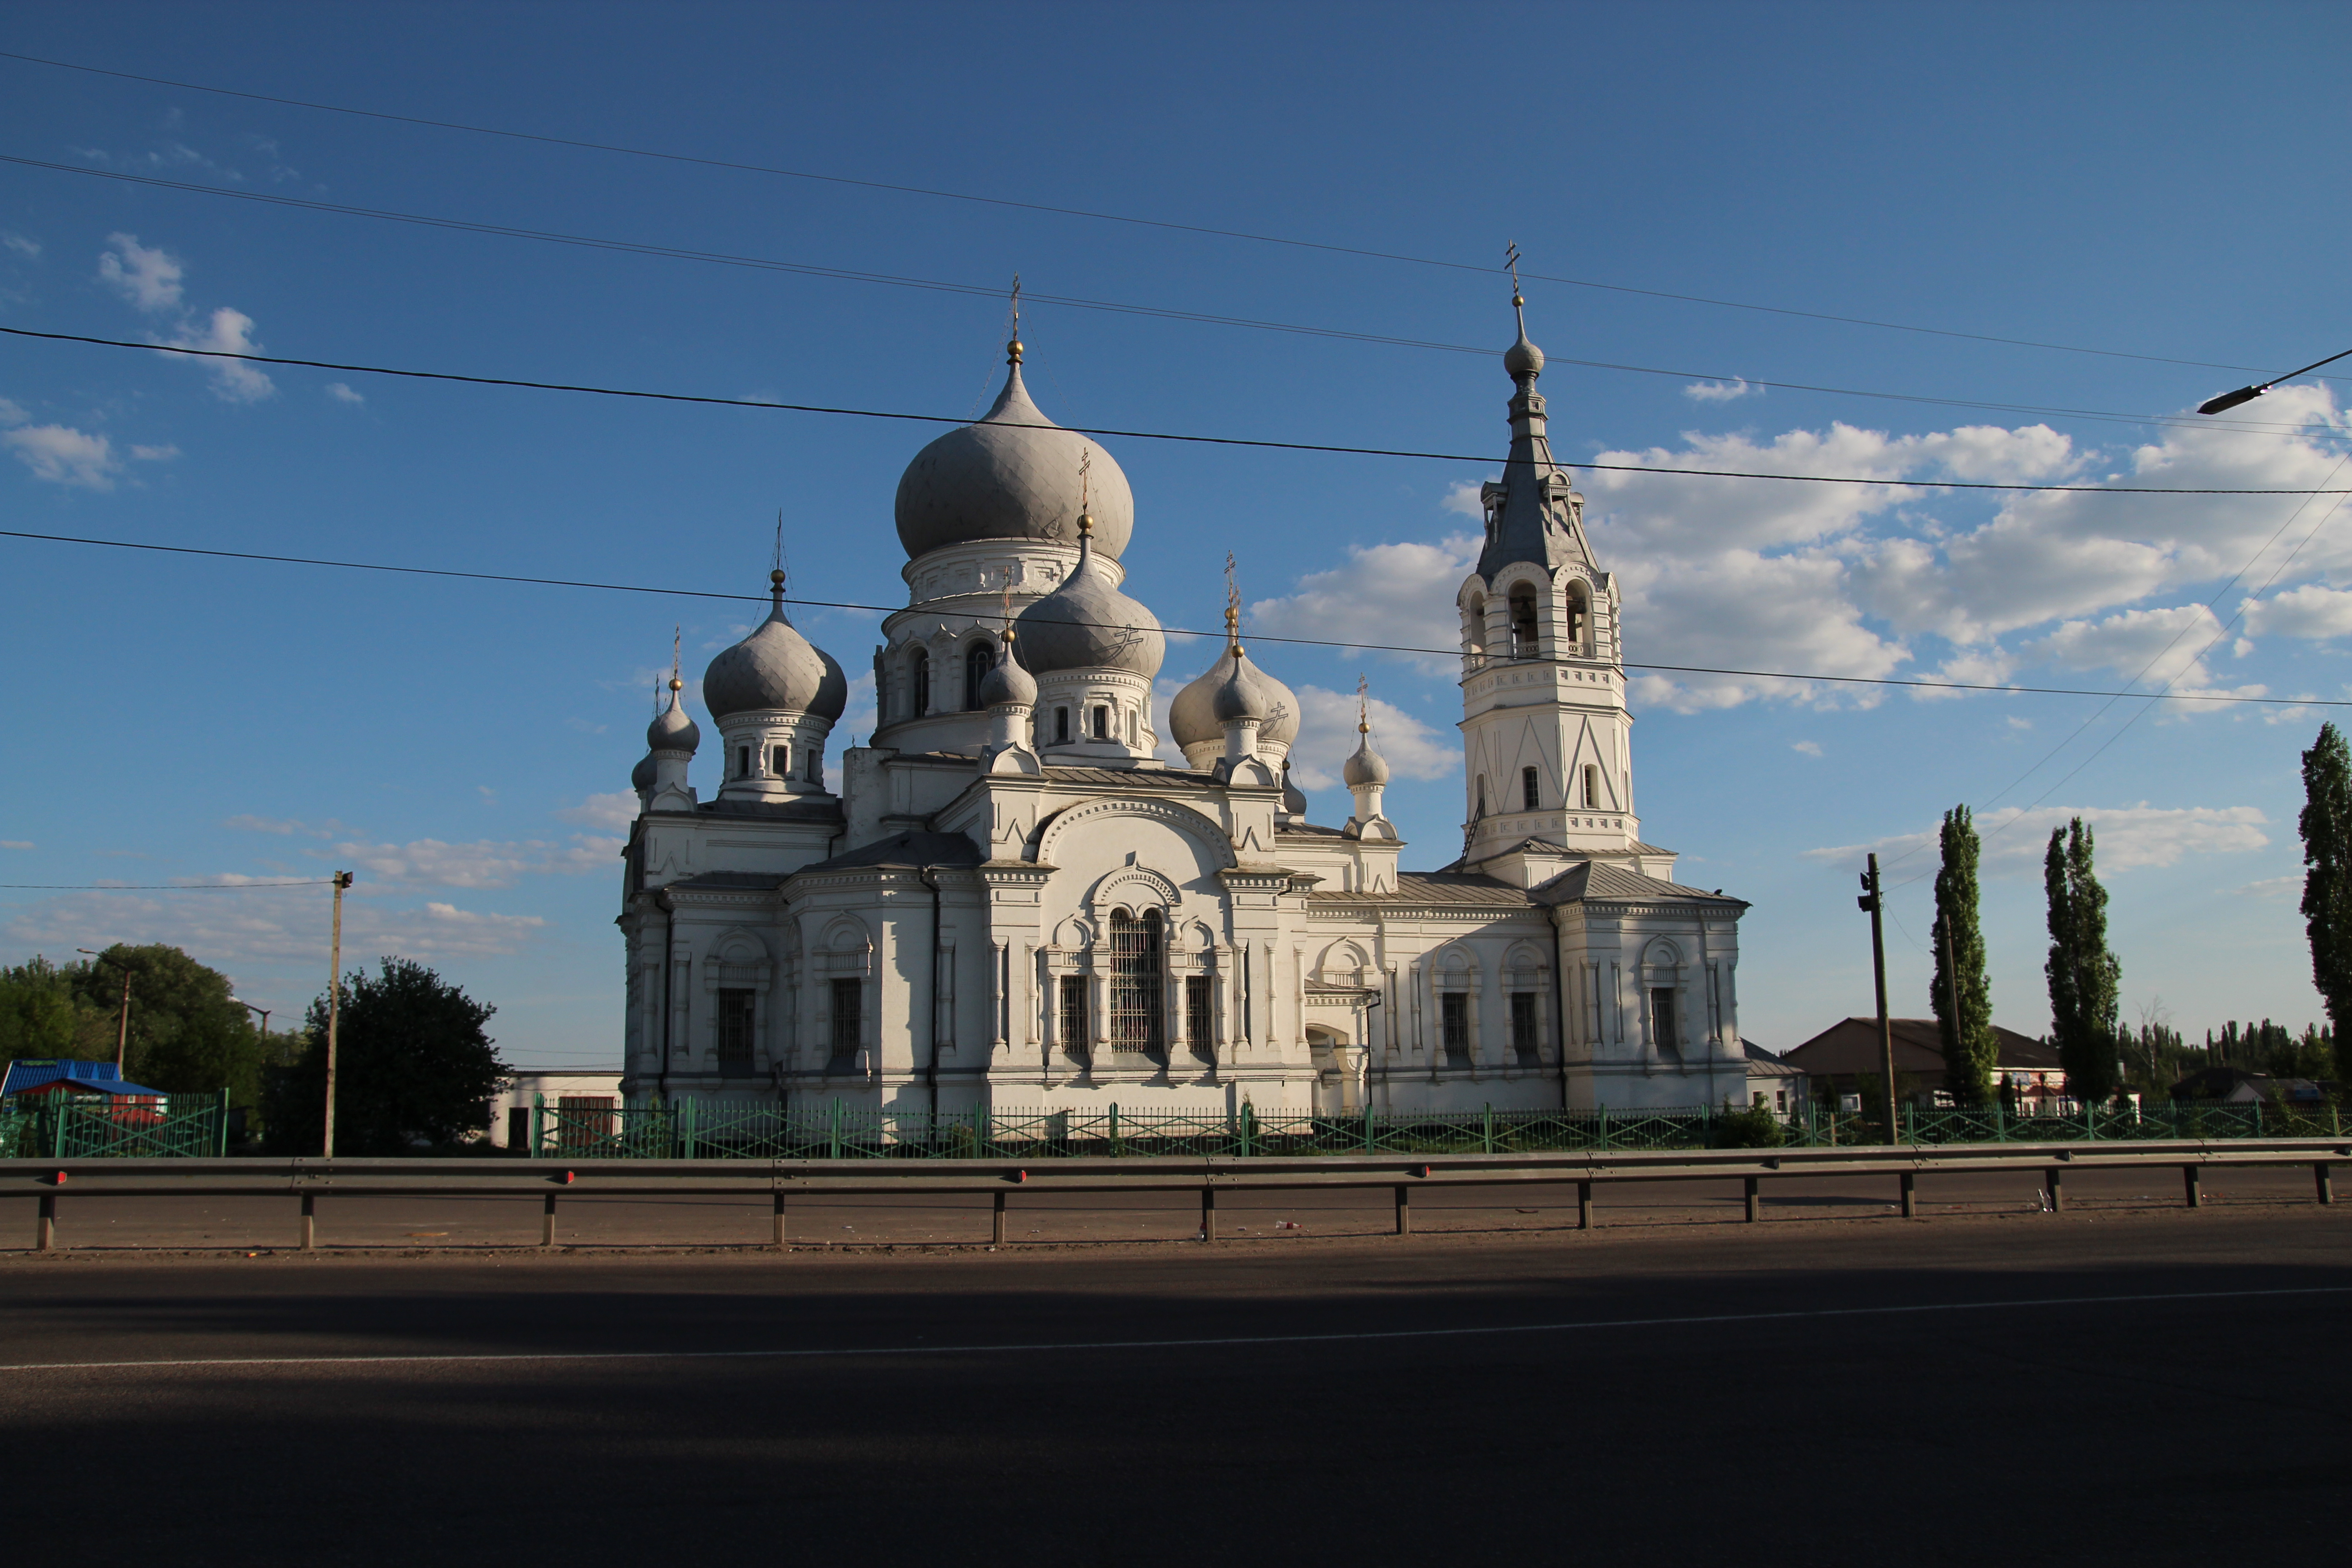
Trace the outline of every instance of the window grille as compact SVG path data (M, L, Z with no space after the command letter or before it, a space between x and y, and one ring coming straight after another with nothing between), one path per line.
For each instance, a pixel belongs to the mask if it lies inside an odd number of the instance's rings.
M1537 1065L1539 1061L1538 1010L1537 994L1531 992L1514 992L1509 996L1511 1034L1514 1054L1521 1066Z
M1532 811L1538 809L1539 795L1538 773L1537 768L1530 766L1522 770L1521 781L1522 784L1523 810Z
M1206 1058L1212 1055L1213 1047L1212 1000L1212 977L1203 973L1185 976L1186 1038L1195 1055Z
M1066 1056L1083 1059L1088 1053L1087 978L1082 975L1061 976L1058 984L1058 1036Z
M1679 1037L1675 989L1670 987L1655 987L1652 991L1652 1017L1654 1039L1661 1049L1678 1050Z
M1470 1059L1470 1038L1468 1020L1468 996L1466 992L1448 992L1440 994L1443 1049L1449 1066L1468 1066Z
M1114 1052L1160 1054L1163 1047L1161 1011L1160 917L1157 910L1148 910L1139 921L1115 910L1110 923L1113 967L1110 992L1110 1041Z
M749 989L721 989L718 994L718 1051L719 1069L724 1077L749 1077L752 1070L753 1048L754 992Z
M863 982L856 979L835 979L831 984L831 1037L833 1066L837 1068L845 1068L853 1061L861 1045Z

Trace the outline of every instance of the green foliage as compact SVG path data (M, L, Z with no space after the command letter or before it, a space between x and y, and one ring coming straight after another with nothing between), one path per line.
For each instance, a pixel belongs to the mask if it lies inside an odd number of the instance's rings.
M339 1016L336 1105L336 1153L347 1155L396 1155L457 1143L481 1127L481 1106L509 1081L512 1069L499 1058L482 1026L495 1011L416 962L385 956L377 976L355 970L347 978ZM327 997L314 998L307 1014L305 1047L298 1058L271 1076L266 1105L268 1145L275 1152L318 1153L323 1142Z
M229 978L172 946L115 944L93 961L58 967L40 959L0 972L0 1045L6 1056L111 1060L116 1051L124 978L130 979L130 1013L124 1073L131 1080L173 1093L214 1093L226 1087L234 1105L251 1107L257 1102L264 1050L247 1011L236 1001Z
M1761 1105L1754 1105L1743 1110L1731 1110L1727 1099L1725 1111L1714 1120L1714 1146L1724 1148L1769 1148L1781 1146L1785 1140L1785 1132L1780 1121L1772 1111Z
M99 1010L83 1000L77 990L77 976L90 966L80 962L60 967L37 955L26 963L0 969L0 1060L22 1058L45 1059L112 1059L115 1041L113 1009Z
M2092 831L2076 816L2065 829L2053 829L2044 863L2051 945L2045 968L2053 1025L2052 1037L2066 1075L2068 1093L2084 1103L2103 1104L2114 1096L2118 1081L2120 965L2106 948L2106 895L2095 874Z
M2352 1082L2352 1047L2346 1044L2352 1024L2352 750L2332 722L2324 724L2314 744L2302 757L2306 800L2298 820L2307 869L2301 910L2305 919L2315 985L2324 1001L2338 1047L2336 1076Z
M1930 936L1934 965L1930 1002L1939 1025L1948 1089L1961 1105L1981 1105L1991 1098L1998 1047L1992 1025L1986 950L1979 918L1979 837L1966 805L1946 812L1941 831L1941 866L1936 880L1936 915ZM1945 967L1948 951L1952 973Z

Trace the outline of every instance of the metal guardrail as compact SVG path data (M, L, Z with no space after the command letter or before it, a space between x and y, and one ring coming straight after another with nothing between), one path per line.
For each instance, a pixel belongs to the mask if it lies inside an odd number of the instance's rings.
M554 1222L561 1197L727 1196L772 1199L772 1246L786 1245L788 1201L850 1195L992 1194L993 1245L1005 1245L1007 1200L1013 1193L1196 1192L1200 1196L1202 1240L1215 1241L1218 1192L1392 1187L1397 1235L1409 1235L1414 1189L1576 1184L1580 1229L1594 1226L1594 1189L1612 1183L1739 1179L1745 1185L1747 1220L1761 1219L1763 1183L1795 1177L1898 1178L1903 1215L1914 1217L1919 1175L2038 1172L2048 1207L2063 1211L2067 1171L2176 1167L2182 1173L2186 1206L2200 1207L2201 1173L2210 1167L2310 1166L2317 1203L2333 1203L2332 1165L2352 1160L2352 1143L2326 1138L2066 1143L1434 1155L1412 1160L1376 1155L1057 1160L1034 1171L996 1160L683 1160L567 1162L544 1160L290 1159L0 1161L0 1196L37 1198L37 1251L55 1249L58 1200L139 1196L295 1196L300 1205L299 1247L314 1249L319 1197L447 1196L539 1197L542 1203L541 1246L554 1246Z

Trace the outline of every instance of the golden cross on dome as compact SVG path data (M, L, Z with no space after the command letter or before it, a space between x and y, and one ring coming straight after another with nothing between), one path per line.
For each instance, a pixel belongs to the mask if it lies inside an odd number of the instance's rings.
M1230 551L1226 557L1225 572L1227 594L1227 604L1224 616L1230 648L1236 654L1240 652L1238 624L1241 602L1237 585L1235 559Z
M1515 241L1507 245L1507 265L1512 279L1515 307L1524 305L1517 269L1520 258L1519 250Z
M682 689L682 682L678 677L681 664L680 651L682 641L682 626L674 626L673 664L669 683L670 689L674 692Z
M1368 681L1366 677L1360 671L1357 691L1359 698L1360 715L1359 732L1369 734L1368 714Z
M1010 298L1009 340L1007 346L1008 362L1016 365L1021 363L1023 353L1019 327L1021 284L1020 276L1016 273L1013 277Z

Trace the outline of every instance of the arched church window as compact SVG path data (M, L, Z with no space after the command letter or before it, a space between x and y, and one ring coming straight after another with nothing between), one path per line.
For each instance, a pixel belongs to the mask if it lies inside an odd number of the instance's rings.
M1591 619L1588 601L1582 585L1571 584L1567 591L1566 605L1566 637L1571 647L1580 650L1588 650L1591 638Z
M1484 596L1474 595L1464 606L1464 639L1466 652L1475 655L1483 651L1486 637Z
M1583 769L1583 805L1588 809L1601 809L1601 792L1600 771L1597 765L1586 764Z
M781 743L772 749L772 773L779 779L791 777L790 758L790 745Z
M1529 811L1538 810L1539 796L1538 769L1528 765L1522 770L1521 777L1523 809Z
M1099 741L1109 739L1108 716L1109 710L1107 705L1096 705L1092 710L1092 737Z
M1508 599L1511 647L1511 657L1515 658L1530 658L1537 656L1539 641L1535 597L1531 588L1523 584L1513 589Z
M964 710L975 710L981 708L980 689L987 674L993 668L996 659L994 644L982 641L970 649L964 660Z
M1110 993L1110 1039L1113 1052L1159 1055L1162 1048L1161 993L1162 931L1160 910L1151 910L1136 919L1124 910L1113 910L1110 921L1112 968Z
M912 717L927 716L930 710L930 660L927 649L917 648L910 665L910 705Z

